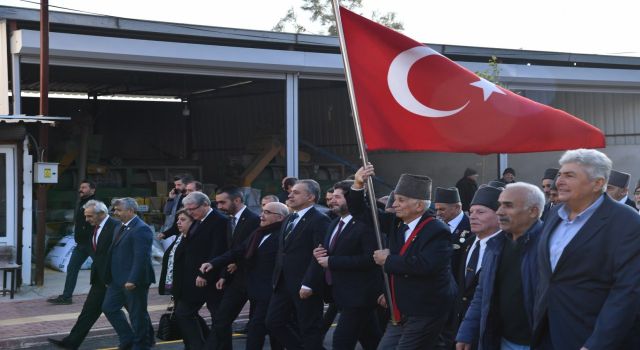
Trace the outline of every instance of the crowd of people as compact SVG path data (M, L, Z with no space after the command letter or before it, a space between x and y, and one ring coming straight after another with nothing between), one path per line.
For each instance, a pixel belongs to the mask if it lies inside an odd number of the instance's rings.
M283 194L263 196L259 215L246 207L242 190L234 186L220 187L212 199L202 192L202 185L187 177L177 178L165 206L166 221L156 239L173 241L165 251L157 292L173 297L176 317L186 349L232 349L232 324L248 300L250 307L246 349L262 349L267 338L272 349L322 349L328 327L339 314L331 342L333 349L415 349L515 349L640 349L640 217L636 205L640 205L640 182L635 188L633 201L629 197L630 174L612 170L612 162L602 151L580 149L564 152L558 167L545 170L539 185L516 181L514 168L506 168L500 179L478 185L478 172L468 168L455 187L435 187L428 176L403 174L391 195L368 202L367 179L376 173L372 164L362 167L349 179L338 182L326 194L328 212L316 206L322 194L318 182L308 179L283 178ZM148 349L154 345L154 334L147 310L148 287L156 281L149 258L154 233L137 215L137 203L131 198L114 199L111 212L104 203L95 199L95 184L82 182L78 212L85 221L76 220L77 262L93 256L91 289L77 323L66 338L49 340L58 347L76 349L103 311L118 334L120 349ZM70 268L64 293L49 302L69 305L78 271ZM199 312L205 304L212 321L209 327ZM129 312L128 322L122 308Z

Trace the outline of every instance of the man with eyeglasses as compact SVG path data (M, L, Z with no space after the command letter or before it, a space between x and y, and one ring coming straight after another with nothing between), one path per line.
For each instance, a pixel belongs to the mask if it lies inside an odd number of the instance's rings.
M200 271L201 265L209 260L226 252L227 248L227 237L226 232L229 221L228 217L212 207L210 199L200 191L189 193L183 200L184 209L193 217L194 221L187 236L183 239L176 257L179 262L178 266L174 265L174 270L180 270L182 288L180 294L175 296L178 301L175 312L184 342L187 348L194 349L202 349L208 336L202 332L197 315L205 301L212 317L216 314L222 295L220 291L215 288L215 283L220 273L219 268L206 275Z
M248 296L250 303L250 318L248 326L246 349L255 350L263 349L264 339L268 332L265 324L265 320L272 293L271 281L279 243L279 234L283 221L289 212L287 206L278 202L271 202L264 205L260 218L260 226L240 245L206 263L201 266L201 271L205 273L215 268L222 268L231 263L244 262L246 269L246 276ZM271 349L282 349L282 346L278 344L274 337L270 337Z

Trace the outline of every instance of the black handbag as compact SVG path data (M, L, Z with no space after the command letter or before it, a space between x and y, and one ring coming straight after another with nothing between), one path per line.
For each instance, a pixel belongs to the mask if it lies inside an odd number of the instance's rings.
M165 313L161 315L156 336L158 339L166 341L181 339L182 338L176 317L175 312L175 307L172 299L167 309L168 313Z
M175 313L175 307L173 297L167 309L169 312L162 314L159 322L158 329L156 333L156 337L161 340L168 341L182 339L182 336L180 331ZM199 315L197 315L198 321L202 332L205 339L210 334L210 329L205 320Z

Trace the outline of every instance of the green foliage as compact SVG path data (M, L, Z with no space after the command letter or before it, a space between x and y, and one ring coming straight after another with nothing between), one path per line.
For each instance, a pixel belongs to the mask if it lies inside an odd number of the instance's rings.
M505 87L499 80L500 73L500 69L498 60L496 56L492 56L488 61L489 67L487 70L480 72L475 72L476 75L489 81L501 87Z
M309 14L309 19L313 22L318 24L327 32L313 33L299 23L297 13L293 7L288 10L284 17L282 17L272 29L273 31L282 32L286 30L298 33L324 34L329 35L337 35L336 23L331 0L302 0L304 3L300 6L300 10ZM397 19L395 12L380 14L374 11L372 15L373 20L386 26L393 29L400 30L404 29L402 22ZM363 0L342 0L341 5L353 11L361 10Z

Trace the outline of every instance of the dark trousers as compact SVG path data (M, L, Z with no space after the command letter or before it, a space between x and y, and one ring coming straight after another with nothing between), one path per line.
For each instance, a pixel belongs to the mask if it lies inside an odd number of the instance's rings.
M206 342L206 349L227 350L232 350L232 324L239 314L247 301L247 293L245 284L240 281L234 280L227 289L225 289L217 311L213 318L211 333Z
M183 341L186 347L191 350L196 350L203 349L208 337L203 333L198 316L200 308L206 303L209 311L212 317L216 314L219 305L220 299L218 295L209 297L207 301L191 301L180 299L177 302L175 314L181 333L183 337Z
M86 337L90 330L102 313L102 305L104 301L107 289L104 284L95 284L91 286L81 312L69 335L64 338L63 341L75 347L79 347Z
M457 306L456 308L452 309L445 323L442 331L439 336L438 343L435 349L442 350L450 350L455 349L455 339L460 324L458 314ZM473 350L478 347L472 347Z
M380 350L390 349L403 350L416 350L414 349L428 350L435 349L437 345L438 337L442 331L448 315L444 315L440 317L420 316L411 316L404 318L402 322L397 325L389 324L378 346Z
M122 287L114 286L112 283L107 289L104 301L102 306L102 310L116 332L119 338L120 347L132 346L133 350L144 349L148 349L154 345L154 336L152 324L147 310L148 300L148 292L149 286L136 286L136 288L130 291ZM130 325L122 309L125 306L129 313Z
M337 326L333 335L332 346L332 350L353 350L359 341L364 350L375 350L377 347L382 335L378 323L374 307L364 307L360 308L344 308L340 310L340 316Z
M337 315L338 311L336 304L332 302L333 303L329 303L327 308L323 316L322 333L324 337L328 331L331 327Z
M248 325L248 329L246 345L246 350L259 350L263 349L265 338L269 333L266 326L266 320L269 304L269 300L250 300L250 319ZM270 343L270 348L273 350L282 350L283 348L274 337L269 335Z
M270 302L266 323L271 335L288 350L303 349L322 349L323 337L321 329L322 322L323 300L317 295L313 295L305 300L300 299L299 294L287 291L282 288L276 288ZM291 314L295 315L299 331L297 332L291 320Z
M89 243L76 245L71 255L67 268L65 283L64 289L62 295L66 298L71 298L75 289L79 272L82 265L86 261L89 256L94 257L94 252L92 248Z

